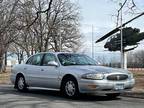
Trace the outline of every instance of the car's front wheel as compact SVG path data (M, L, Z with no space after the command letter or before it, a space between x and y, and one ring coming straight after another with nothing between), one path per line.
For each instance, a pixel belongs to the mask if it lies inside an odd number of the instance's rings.
M26 91L27 90L27 86L25 82L25 79L22 75L17 77L15 85L16 87L19 91Z
M66 78L63 83L62 86L61 90L63 94L67 97L72 98L77 97L79 94L78 86L77 81L73 78Z

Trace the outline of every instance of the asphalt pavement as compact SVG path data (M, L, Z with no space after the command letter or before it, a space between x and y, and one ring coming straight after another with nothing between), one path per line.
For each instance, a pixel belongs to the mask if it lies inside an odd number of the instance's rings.
M12 85L0 85L0 108L144 108L144 99L136 98L125 97L121 96L115 99L111 99L106 97L106 96L83 95L81 96L77 99L69 99L62 97L58 91L57 91L34 89L32 89L27 92L23 93L18 91L14 89Z

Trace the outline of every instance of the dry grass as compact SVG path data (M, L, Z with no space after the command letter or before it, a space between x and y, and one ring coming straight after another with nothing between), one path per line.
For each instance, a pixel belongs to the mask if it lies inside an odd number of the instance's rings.
M6 72L2 73L0 73L0 84L9 84L10 82L10 68L9 66L6 70Z
M136 71L131 71L134 75L134 76L136 83L134 88L133 89L134 93L135 91L138 92L143 92L144 94L144 70L136 70L138 71L134 70Z

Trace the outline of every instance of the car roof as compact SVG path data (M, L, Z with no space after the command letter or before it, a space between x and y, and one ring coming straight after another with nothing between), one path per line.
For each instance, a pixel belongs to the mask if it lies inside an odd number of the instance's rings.
M57 55L60 54L76 54L78 53L68 52L41 52L36 54L44 54L49 53Z

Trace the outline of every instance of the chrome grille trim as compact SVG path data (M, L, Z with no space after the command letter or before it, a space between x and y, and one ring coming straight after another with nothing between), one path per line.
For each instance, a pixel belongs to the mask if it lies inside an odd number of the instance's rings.
M109 75L107 76L107 80L116 81L127 80L128 79L128 75L124 74L112 74L114 75Z

